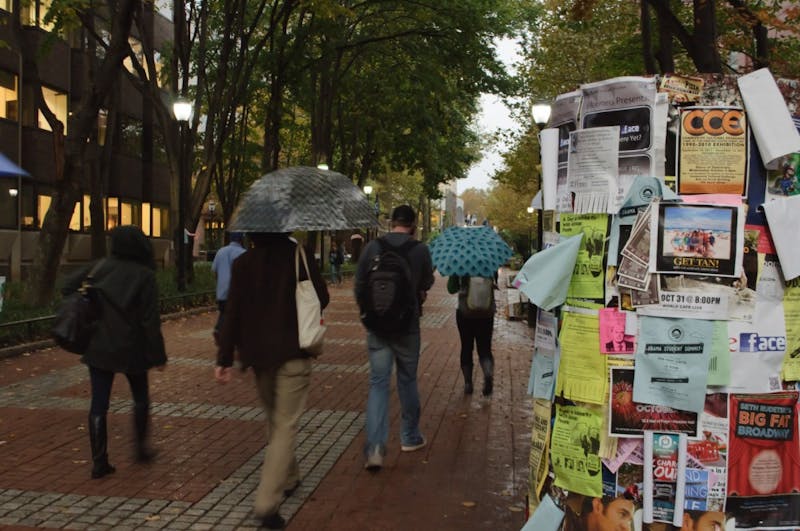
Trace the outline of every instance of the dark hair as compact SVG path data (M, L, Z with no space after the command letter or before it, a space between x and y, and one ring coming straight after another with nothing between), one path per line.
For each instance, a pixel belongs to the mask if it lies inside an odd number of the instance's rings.
M415 225L416 221L416 214L413 208L408 205L400 205L393 210L391 217L392 224L408 227Z
M239 232L230 232L229 235L229 240L232 242L240 242L240 244L243 240L243 233Z

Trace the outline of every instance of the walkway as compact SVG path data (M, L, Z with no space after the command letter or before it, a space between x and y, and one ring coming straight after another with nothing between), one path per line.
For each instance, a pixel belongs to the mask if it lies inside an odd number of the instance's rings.
M0 361L0 529L256 529L257 522L250 511L265 440L263 416L249 373L236 373L232 382L224 387L214 382L212 372L215 354L211 334L215 313L207 313L166 322L163 328L171 363L164 372L151 372L154 443L160 452L154 465L138 465L132 461L130 396L124 377L116 380L109 419L109 454L118 472L100 480L89 479L90 459L86 419L88 408L88 373L75 356L54 348ZM533 334L524 321L507 321L501 301L495 328L496 385L490 400L479 396L481 378L476 365L476 395L464 396L459 366L459 344L455 321L455 297L446 294L445 279L439 277L426 302L422 325L423 349L419 373L423 431L430 444L420 452L400 453L398 437L399 410L395 390L392 395L390 445L384 468L375 475L363 470L364 414L368 373L365 339L349 285L331 289L332 302L326 313L326 352L315 364L308 410L302 420L298 452L303 479L302 487L280 507L290 530L517 530L523 525L527 490L531 403L526 393Z

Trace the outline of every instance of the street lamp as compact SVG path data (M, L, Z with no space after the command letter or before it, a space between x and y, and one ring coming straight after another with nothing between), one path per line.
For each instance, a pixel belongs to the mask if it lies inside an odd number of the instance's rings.
M528 232L529 252L529 256L533 254L532 235L532 228L530 222L528 224ZM530 216L534 213L534 209L532 206L528 206L527 208L527 212Z
M328 164L324 163L321 163L317 165L317 168L324 171L329 170L329 168Z
M367 197L368 202L371 206L371 194L374 188L370 185L366 185L362 188ZM369 228L367 232L368 238L370 234L370 232Z
M540 102L534 104L531 109L533 118L539 130L543 130L550 117L551 113L551 108L550 104L544 102Z
M178 253L177 268L177 287L179 291L186 291L186 261L187 241L185 223L186 177L186 127L192 115L192 103L183 98L177 98L173 104L173 113L179 124L178 189L178 217L175 238Z

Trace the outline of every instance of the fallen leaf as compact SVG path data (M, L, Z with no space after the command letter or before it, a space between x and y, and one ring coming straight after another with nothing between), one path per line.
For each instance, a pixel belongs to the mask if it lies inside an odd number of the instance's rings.
M158 515L148 515L150 516L146 516L145 519L147 521L155 521L160 520L160 516Z
M459 415L461 419L462 418L467 418L469 414L463 413Z
M72 463L78 465L86 464L89 461L85 460L73 460Z
M467 507L469 508L474 507L478 504L477 503L473 501L462 501L461 504L462 506Z
M523 508L516 506L509 506L508 509L512 512L522 512L523 510Z

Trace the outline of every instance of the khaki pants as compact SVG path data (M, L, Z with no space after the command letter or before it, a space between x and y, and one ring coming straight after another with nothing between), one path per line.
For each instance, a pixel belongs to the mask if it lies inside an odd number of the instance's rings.
M259 518L276 512L283 499L283 491L295 486L299 479L299 471L295 455L295 447L299 420L304 411L309 392L311 373L311 359L292 359L277 369L265 370L255 370L257 388L265 409L268 429L268 444L266 448L260 481L255 497L254 510Z

